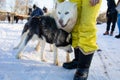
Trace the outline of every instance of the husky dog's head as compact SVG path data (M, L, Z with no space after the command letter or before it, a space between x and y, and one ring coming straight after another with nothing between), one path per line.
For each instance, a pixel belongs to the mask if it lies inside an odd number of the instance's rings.
M65 1L61 3L57 3L55 12L56 14L56 21L58 25L58 28L62 28L64 30L68 32L71 32L76 22L77 18L77 7L75 3L72 3L68 1Z
M66 51L67 52L71 53L72 51L72 46L71 48L72 41L71 34L61 29L60 28L57 34L55 42L55 46Z

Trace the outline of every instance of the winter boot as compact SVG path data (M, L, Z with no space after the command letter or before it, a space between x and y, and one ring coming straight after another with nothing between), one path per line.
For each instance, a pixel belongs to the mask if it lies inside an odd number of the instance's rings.
M103 32L103 35L109 35L109 32L107 30L104 34Z
M119 34L114 37L116 38L120 38L120 34Z
M74 79L72 80L87 80L88 76L89 70L88 68L84 69L78 68L74 76Z
M78 67L74 76L73 80L87 80L89 71L89 68L92 60L93 54L85 55L79 50L79 62Z
M78 65L79 53L79 49L74 49L74 53L75 59L74 59L70 62L63 63L63 67L67 69L76 69Z

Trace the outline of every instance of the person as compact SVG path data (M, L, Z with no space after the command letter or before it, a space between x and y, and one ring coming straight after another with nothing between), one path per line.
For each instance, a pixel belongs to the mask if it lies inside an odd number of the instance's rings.
M29 17L26 19L28 20L35 16L39 16L44 15L43 10L42 12L41 8L37 7L35 3L33 6L33 11L32 8L29 8L29 12L28 13ZM26 24L28 24L27 22Z
M32 8L29 8L28 11L28 15L31 15L32 11Z
M30 16L32 12L32 8L28 8L28 16L27 20L29 20L31 16Z
M31 20L32 17L44 15L44 14L41 9L34 4L33 7L34 10L29 14L31 16L27 18L29 19L26 19L28 20L25 24L21 35L29 28L29 20ZM31 10L32 10L32 9L31 8Z
M98 49L98 47L96 43L96 37L97 39L96 32L96 18L97 18L100 7L102 0L68 0L70 1L77 4L78 16L76 24L73 29L72 32L72 45L74 49L74 54L75 58L70 62L67 62L63 63L63 67L67 69L76 69L76 70L73 80L87 80L90 66L93 56L94 52ZM65 1L63 0L57 0L60 2Z
M118 26L119 34L115 36L115 38L119 38L120 40L120 12L118 10L118 17L117 15L118 19L117 22ZM117 5L120 5L120 0L118 0Z
M48 10L44 5L43 10L45 14L46 12L47 14Z
M102 34L104 35L108 35L112 36L116 25L117 19L117 12L115 8L116 8L116 5L115 0L107 0L107 6L108 6L106 14L107 20L107 25L105 33ZM111 32L109 34L110 27L111 26ZM112 22L112 27L111 24Z
M33 7L34 10L33 11L30 15L31 17L35 16L39 16L44 14L42 10L34 4Z
M11 13L7 12L7 17L9 24L10 22L10 14Z

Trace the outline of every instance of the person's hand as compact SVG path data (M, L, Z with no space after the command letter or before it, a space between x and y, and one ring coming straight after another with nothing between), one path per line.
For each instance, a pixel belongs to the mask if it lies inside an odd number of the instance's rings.
M100 2L100 0L90 0L90 5L93 6L94 6Z

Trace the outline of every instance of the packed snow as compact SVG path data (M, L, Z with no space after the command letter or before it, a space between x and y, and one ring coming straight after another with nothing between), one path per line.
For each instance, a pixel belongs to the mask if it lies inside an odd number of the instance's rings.
M46 62L42 62L39 57L40 57L40 53L34 50L37 43L37 41L30 41L27 45L23 53L22 58L23 59L16 59L16 57L17 49L13 49L19 42L21 38L21 34L25 21L22 21L18 23L10 24L6 21L7 22L0 22L0 80L73 80L73 77L76 70L68 70L63 68L62 65L66 60L66 52L63 52L65 51L59 49L58 51L59 57L60 66L57 66L53 64L53 52L50 52L49 44L46 43L45 51L46 55ZM90 69L88 80L120 80L120 39L117 39L113 37L117 34L118 34L118 30L117 25L113 36L108 36L110 35L104 36L103 34L105 31L106 27L106 23L102 23L104 24L97 25L98 30L97 35L98 36L97 43L101 51L96 51L94 55ZM72 60L74 57L73 53L70 54Z

